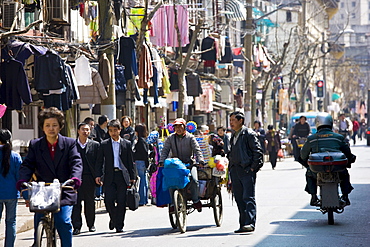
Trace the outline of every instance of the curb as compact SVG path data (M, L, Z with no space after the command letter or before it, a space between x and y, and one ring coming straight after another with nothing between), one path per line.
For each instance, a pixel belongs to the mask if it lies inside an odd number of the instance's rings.
M22 213L17 210L17 223L16 227L17 229L16 234L17 234L34 229L34 224L33 213L30 213L28 207L27 209L27 215L25 215L25 212ZM103 211L103 208L105 208L105 205L103 200L99 201L96 201L95 204L96 213L97 212ZM1 221L1 229L3 229L0 233L0 240L1 240L5 239L5 219ZM19 199L17 208L18 207L25 207L25 204L23 199ZM5 214L3 214L3 219L5 216ZM22 214L18 215L18 213L20 213Z

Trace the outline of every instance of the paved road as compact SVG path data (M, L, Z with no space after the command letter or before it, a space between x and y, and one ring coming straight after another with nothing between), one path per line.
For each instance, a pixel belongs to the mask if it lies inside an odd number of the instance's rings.
M96 246L153 246L213 246L311 246L370 246L370 236L369 232L370 224L369 206L370 202L370 158L368 154L370 147L366 147L364 141L353 147L353 151L358 157L356 164L350 170L351 180L355 189L350 196L352 205L346 208L343 214L335 214L335 224L331 226L327 225L327 216L308 205L310 196L303 191L305 183L304 169L290 158L278 163L276 170L272 170L269 163L265 163L263 169L258 173L257 184L257 220L256 231L252 234L234 234L233 231L238 228L238 214L236 206L227 192L223 190L224 210L224 220L221 227L216 227L213 219L212 210L205 208L202 213L195 212L188 216L188 230L184 235L170 227L167 210L153 206L140 207L136 212L128 211L124 233L118 234L108 230L108 216L104 210L97 213L96 233L90 233L83 226L81 235L74 237L73 242L75 247ZM17 235L16 246L22 247L32 245L32 230Z

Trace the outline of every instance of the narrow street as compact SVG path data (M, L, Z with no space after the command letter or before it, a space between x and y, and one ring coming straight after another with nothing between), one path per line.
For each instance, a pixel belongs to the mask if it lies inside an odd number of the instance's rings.
M367 154L370 148L364 140L351 148L353 153L357 155L357 161L350 170L352 184L355 189L350 195L352 206L346 207L343 214L334 214L335 224L331 226L327 224L327 215L308 205L310 197L304 190L305 182L305 170L291 158L287 158L277 164L277 168L272 171L270 163L265 163L257 178L257 220L256 231L252 234L234 234L233 231L238 228L238 214L236 206L224 188L223 194L224 212L224 219L221 227L216 227L214 222L212 209L203 208L203 213L195 212L188 216L188 228L186 233L182 234L171 228L166 208L158 208L154 206L141 207L136 212L128 211L123 233L118 234L108 229L108 214L103 210L98 212L96 223L97 232L93 233L88 232L87 227L83 226L81 234L73 238L74 247L99 246L174 246L178 247L187 246L314 246L369 246L370 236L368 231L370 222L369 206L370 200L370 158ZM17 235L16 246L22 247L32 245L33 231L28 231Z

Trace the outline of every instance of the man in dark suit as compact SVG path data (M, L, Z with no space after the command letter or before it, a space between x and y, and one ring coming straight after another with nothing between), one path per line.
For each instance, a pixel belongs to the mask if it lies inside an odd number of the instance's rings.
M130 142L120 137L121 126L118 119L113 119L108 124L108 132L111 138L104 140L101 144L96 165L96 183L101 184L104 182L105 193L105 197L104 199L106 207L110 217L109 229L112 230L116 227L116 232L123 232L124 221L126 210L126 194L127 186L135 181L136 177L136 168L133 162L133 155ZM104 176L104 181L102 180L102 176Z
M72 223L74 230L72 235L78 235L82 226L82 219L81 215L82 207L81 201L84 200L84 210L86 222L90 232L95 232L96 230L94 225L95 221L95 203L94 199L95 195L95 162L96 162L100 144L97 142L89 139L90 131L90 125L86 123L80 123L77 130L78 134L78 138L76 139L76 143L77 149L81 156L83 165L82 180L83 182L81 186L78 190L77 203L73 208L72 215Z
M93 141L94 140L100 143L104 140L108 139L109 137L108 133L105 130L106 126L107 128L108 121L109 121L107 116L105 115L103 115L98 118L98 124L94 127L94 131L93 131L92 135L94 135Z

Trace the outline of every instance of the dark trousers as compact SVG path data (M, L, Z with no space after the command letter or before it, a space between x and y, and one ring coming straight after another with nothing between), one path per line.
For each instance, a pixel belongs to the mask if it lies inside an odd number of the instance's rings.
M274 168L276 167L277 159L277 151L275 147L276 146L272 146L272 150L273 151L269 152L269 159L273 169Z
M105 190L105 195L104 199L105 205L110 217L110 220L113 222L116 229L122 229L124 225L124 222L126 210L126 197L127 185L123 177L122 171L115 171L113 181L111 184L104 184Z
M251 172L253 171L246 172L242 167L238 165L233 165L230 170L230 174L232 183L232 190L238 207L239 215L239 221L240 227L247 225L251 225L255 228L256 218L256 209L255 192L256 172Z
M317 194L317 173L312 172L309 168L307 168L306 175L306 184L305 191L309 193L310 194ZM347 169L342 172L339 173L339 177L341 181L340 185L342 193L343 194L348 195L353 189L353 188L350 182L350 177Z
M293 150L294 160L297 161L299 160L297 159L301 156L300 155L301 148L298 147L297 142L296 143L297 138L292 138L291 144L292 142Z
M82 182L81 186L78 190L77 200L77 204L73 206L72 217L72 224L74 229L81 229L82 225L82 218L81 214L82 210L82 199L84 202L84 212L87 225L89 228L94 226L95 220L95 199L94 201L95 193L95 183L94 179L92 175L82 175Z

